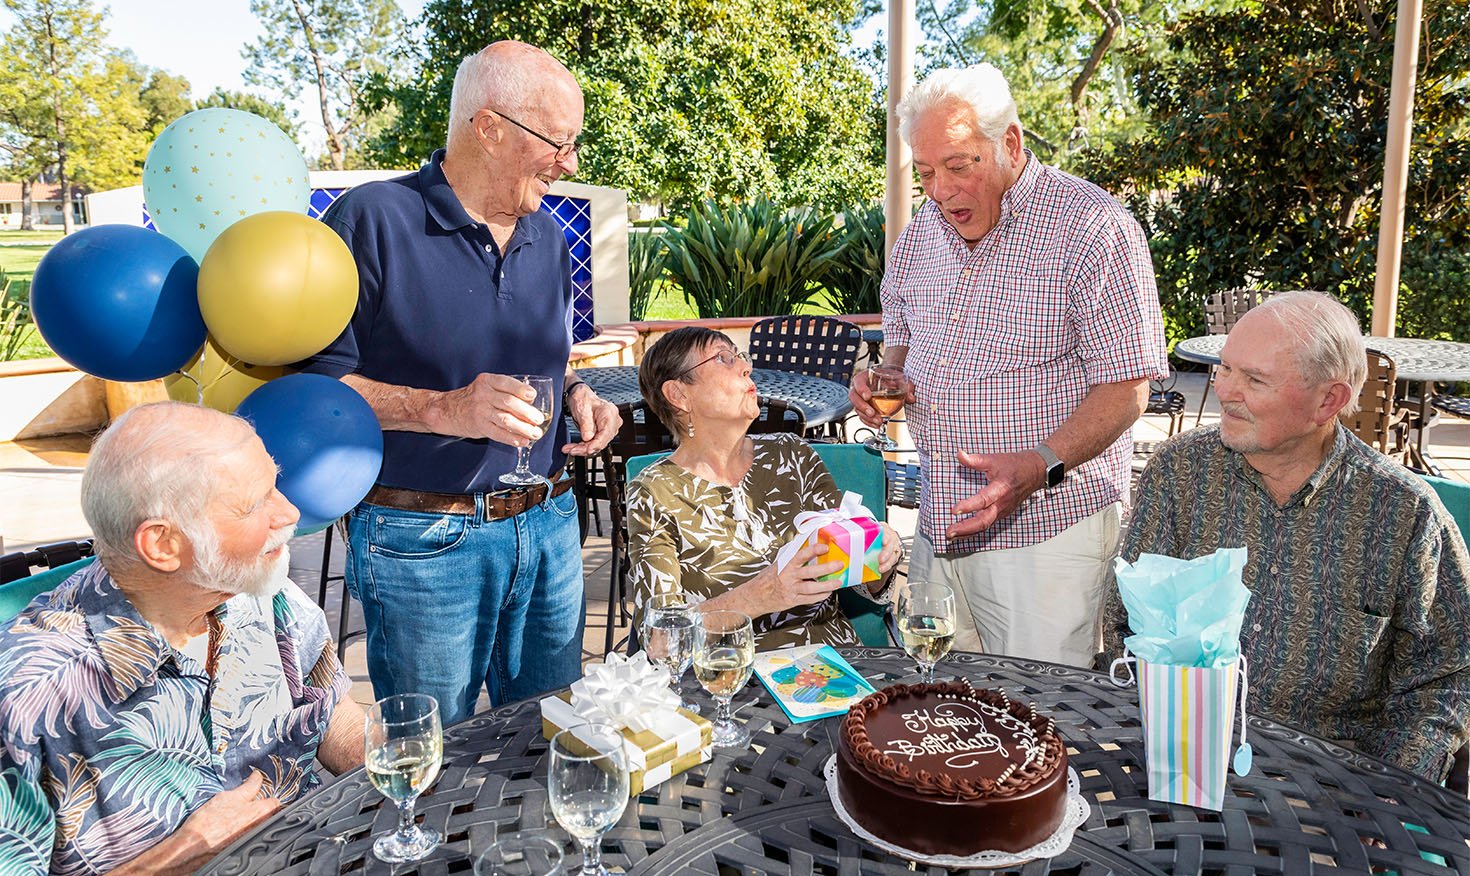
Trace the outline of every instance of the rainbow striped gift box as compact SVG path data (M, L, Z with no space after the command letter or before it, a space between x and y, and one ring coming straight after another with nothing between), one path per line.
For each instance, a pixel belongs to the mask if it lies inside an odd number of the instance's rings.
M1240 660L1218 669L1151 663L1137 660L1139 692L1150 799L1220 811L1223 803L1240 678Z

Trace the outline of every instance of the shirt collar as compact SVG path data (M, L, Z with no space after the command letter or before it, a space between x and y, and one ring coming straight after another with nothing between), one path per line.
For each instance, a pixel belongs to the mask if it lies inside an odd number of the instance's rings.
M1335 429L1333 443L1325 458L1282 508L1288 508L1300 502L1304 507L1309 505L1341 465L1346 453L1349 431L1339 422ZM1270 494L1260 473L1248 464L1243 453L1227 449L1233 459L1237 475L1244 478L1269 498Z
M418 173L419 184L427 213L444 231L455 231L479 225L467 212L445 176L442 165L447 150L439 149L432 154L429 161L421 167ZM533 223L523 221L526 217L521 217L517 222L511 242L512 247L534 242L541 236L540 229Z

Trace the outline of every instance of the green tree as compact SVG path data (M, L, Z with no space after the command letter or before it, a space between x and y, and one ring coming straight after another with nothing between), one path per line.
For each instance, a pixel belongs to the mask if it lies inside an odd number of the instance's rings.
M616 4L588 4L571 0L431 0L424 13L422 54L412 75L401 78L379 77L370 89L378 105L396 107L399 116L370 146L381 164L412 167L443 143L452 80L460 61L493 40L512 38L542 46L573 70L586 95L587 115L579 176L589 182L628 189L634 197L680 208L710 198L724 203L764 195L781 204L837 205L868 200L881 191L881 135L874 134L874 86L847 53L847 26L859 13L858 0L809 0L799 3L773 3L760 0L631 0Z
M171 74L161 70L150 70L146 82L139 92L142 105L146 115L146 125L150 142L158 136L168 124L195 108L190 93L190 84L185 77Z
M940 7L938 0L921 0L917 8L928 38L923 49L926 66L963 66L984 61L995 64L1008 78L1031 146L1046 162L1069 167L1081 151L1142 133L1136 100L1127 84L1138 59L1156 58L1169 50L1163 40L1168 26L1185 13L1228 10L1242 5L1247 0L1172 0L1162 3L1134 0L955 0Z
M193 109L220 108L235 109L255 114L273 123L294 140L298 138L300 125L296 119L293 111L280 101L274 101L249 92L230 90L217 87L213 92L197 102Z
M251 0L251 11L263 24L266 34L242 52L249 63L245 76L247 83L271 87L293 100L300 92L303 81L315 90L331 168L340 169L348 167L348 154L357 148L366 122L360 91L361 80L368 75L387 72L392 41L404 30L404 22L395 0Z
M1148 232L1171 340L1201 332L1200 302L1208 292L1235 286L1320 289L1336 294L1367 321L1373 285L1395 26L1392 0L1364 0L1359 4L1319 0L1289 4L1266 3L1229 14L1190 16L1169 32L1169 53L1161 59L1141 59L1133 88L1150 124L1146 132L1113 150L1090 155L1090 176L1125 197ZM1431 336L1455 330L1465 311L1445 306L1465 295L1451 285L1470 272L1470 189L1463 184L1470 172L1470 7L1463 3L1426 5L1415 110L1404 241L1406 295L1400 320Z
M88 0L3 0L16 21L0 43L8 62L7 79L0 91L0 138L12 145L12 156L25 155L23 166L53 175L68 206L75 187L110 188L135 182L137 160L146 146L144 116L136 88L129 88L135 65L126 57L108 51L102 17ZM71 209L64 209L64 229L69 233L74 225Z

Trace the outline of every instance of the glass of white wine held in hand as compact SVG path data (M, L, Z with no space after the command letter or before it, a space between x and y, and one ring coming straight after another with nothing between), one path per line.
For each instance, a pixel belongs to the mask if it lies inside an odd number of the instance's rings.
M601 864L600 837L620 819L628 802L630 782L623 735L612 725L592 723L579 725L559 732L551 739L548 784L550 804L556 821L579 842L583 850L582 876L606 876L608 871Z
M922 682L933 683L935 664L948 654L953 644L956 622L954 594L949 587L941 584L912 583L898 592L896 615L900 635L905 652L918 663Z
M865 442L868 447L885 452L899 451L900 447L887 433L891 418L907 403L908 383L901 366L877 365L868 369L869 402L883 418L877 435Z
M550 484L546 478L529 470L529 459L532 448L550 428L553 396L553 382L550 377L535 375L514 375L513 378L530 386L535 392L535 398L531 403L542 415L541 424L542 434L526 445L517 448L518 457L516 469L500 477L500 482L520 486L529 486L539 484Z
M653 596L646 602L641 630L643 648L652 661L663 664L669 671L671 688L679 696L679 680L692 663L699 620L694 608L681 593L662 593ZM680 707L695 714L700 712L699 705L681 696Z
M399 824L395 832L378 838L372 846L379 860L395 863L421 860L438 847L442 839L438 832L415 825L413 812L416 799L437 778L442 757L442 731L437 701L431 696L416 694L402 694L378 700L368 711L365 724L365 764L368 777L377 790L398 806Z
M751 676L754 654L754 640L751 620L746 614L725 610L715 610L700 613L694 656L695 677L717 703L717 712L713 725L712 741L715 745L727 747L743 747L750 742L750 731L732 720L731 701L737 692L745 686Z

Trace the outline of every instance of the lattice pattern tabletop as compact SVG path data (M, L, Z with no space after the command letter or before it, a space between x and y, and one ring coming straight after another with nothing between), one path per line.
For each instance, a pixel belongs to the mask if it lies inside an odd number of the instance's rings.
M753 369L752 378L760 395L794 404L803 411L808 429L844 418L852 409L846 386L831 380L771 369ZM625 404L639 401L642 397L638 382L638 370L635 365L580 369L576 372L600 397L615 404Z
M940 665L940 673L967 678L977 686L999 687L1055 717L1093 813L1063 856L1005 871L1024 874L1261 874L1470 872L1470 809L1466 800L1381 762L1263 719L1250 720L1256 764L1248 777L1231 776L1223 813L1148 800L1136 691L1114 687L1102 674L987 655L956 654ZM631 874L893 874L913 872L907 863L864 845L838 820L826 795L821 767L833 750L836 719L792 725L756 681L736 699L755 703L737 712L757 733L748 750L717 749L713 759L639 796L604 840L604 861ZM419 866L391 868L371 857L371 839L395 825L395 814L359 771L346 775L279 814L231 848L202 873L283 876L361 871L366 874L470 873L471 857L504 831L545 830L566 841L548 811L545 749L537 704L528 700L480 715L446 731L444 771L417 807L424 823L445 833L447 842ZM841 653L878 687L911 678L912 664L896 650L854 648ZM1449 868L1427 862L1420 851L1443 856ZM919 867L935 876L949 871Z
M1386 354L1395 361L1398 381L1448 383L1470 381L1470 343L1404 338L1392 338L1370 336L1365 338L1368 347ZM1210 335L1186 339L1177 344L1173 352L1182 359L1202 364L1217 365L1220 360L1220 351L1226 341L1227 335Z

